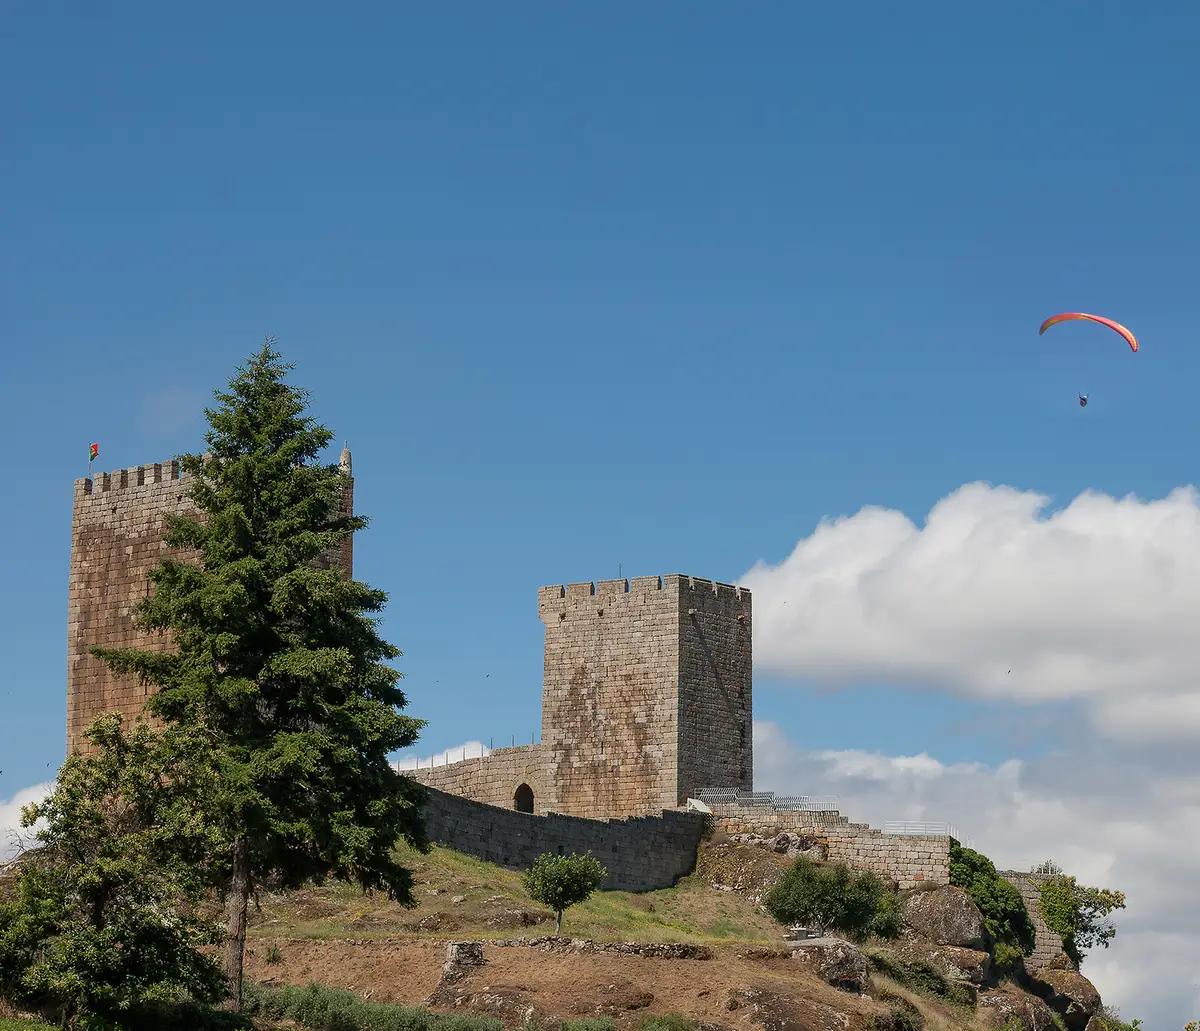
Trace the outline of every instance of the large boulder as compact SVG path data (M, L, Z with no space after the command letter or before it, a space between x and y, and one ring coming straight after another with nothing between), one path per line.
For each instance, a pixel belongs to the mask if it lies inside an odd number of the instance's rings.
M1061 1016L1069 1031L1085 1031L1091 1019L1101 1007L1101 995L1088 979L1075 970L1051 969L1040 969L1029 976L1029 990L1036 994Z
M988 951L991 943L981 912L965 891L953 885L942 885L933 890L914 892L903 901L904 920L911 928L938 945L956 946L981 951Z
M1057 1026L1054 1013L1046 1003L1036 997L1007 985L999 989L980 993L977 998L976 1007L985 1024L997 1028L1003 1028L1014 1020L1018 1020L1025 1031L1056 1031Z
M858 994L864 994L870 985L868 964L859 949L849 942L842 939L826 937L796 941L791 944L791 957L834 988Z

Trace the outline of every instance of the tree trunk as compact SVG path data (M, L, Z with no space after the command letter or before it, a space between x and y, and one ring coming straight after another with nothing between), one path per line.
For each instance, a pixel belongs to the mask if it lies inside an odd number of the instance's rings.
M248 902L251 892L250 861L248 844L244 838L238 838L233 845L231 882L226 904L226 919L227 925L224 962L224 970L231 996L228 1008L240 1011L243 1004L243 969L248 907Z
M561 929L561 923L563 914L563 910L557 910L556 913L555 935L558 936Z

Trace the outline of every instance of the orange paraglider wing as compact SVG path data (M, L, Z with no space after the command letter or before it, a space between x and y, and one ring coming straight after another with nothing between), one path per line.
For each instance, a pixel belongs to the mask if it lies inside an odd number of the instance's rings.
M1061 322L1073 320L1088 320L1104 325L1121 335L1128 343L1133 351L1137 352L1139 348L1138 341L1131 331L1124 326L1112 320L1103 317L1085 313L1061 313L1048 318L1041 326L1039 335L1043 334L1048 328Z

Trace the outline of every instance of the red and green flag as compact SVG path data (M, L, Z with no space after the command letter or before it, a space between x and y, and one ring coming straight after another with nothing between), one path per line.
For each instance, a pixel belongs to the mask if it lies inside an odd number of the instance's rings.
M90 446L89 465L97 458L99 450L98 443L92 443Z

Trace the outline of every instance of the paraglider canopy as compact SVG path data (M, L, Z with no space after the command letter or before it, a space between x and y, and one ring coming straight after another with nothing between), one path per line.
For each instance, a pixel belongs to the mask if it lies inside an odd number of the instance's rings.
M1084 313L1061 313L1045 320L1039 331L1039 335L1044 334L1046 330L1052 326L1062 322L1074 320L1083 320L1096 322L1113 330L1123 337L1135 353L1139 350L1138 341L1131 331L1121 324L1114 321L1100 316Z

